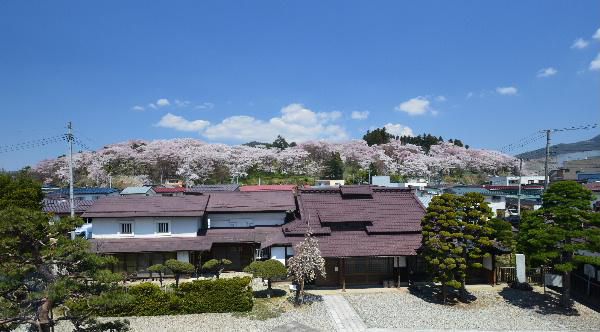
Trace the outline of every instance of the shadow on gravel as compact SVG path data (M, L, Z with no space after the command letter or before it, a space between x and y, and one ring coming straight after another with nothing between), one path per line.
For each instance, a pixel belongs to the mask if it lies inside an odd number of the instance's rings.
M322 302L323 300L323 296L319 295L312 294L305 291L304 296L301 300L301 305L308 305L312 304L316 302ZM295 294L291 293L290 296L288 296L287 300L291 303L295 305Z
M573 308L565 308L560 305L560 298L557 296L549 293L543 294L533 291L524 291L507 287L498 293L503 297L505 301L520 308L534 310L538 313L546 315L547 314L557 314L569 316L580 316L577 310Z
M427 302L432 303L439 304L443 304L442 294L441 287L432 283L426 283L428 284L414 285L410 286L408 289L411 294ZM469 303L474 301L478 298L472 294L467 292L462 298L459 291L449 287L448 288L446 300L446 305L453 305L459 303Z
M287 293L285 290L273 288L272 290L271 297L273 298L282 297L287 295ZM255 298L266 298L268 297L268 293L266 289L263 290L255 291L254 290L253 294Z

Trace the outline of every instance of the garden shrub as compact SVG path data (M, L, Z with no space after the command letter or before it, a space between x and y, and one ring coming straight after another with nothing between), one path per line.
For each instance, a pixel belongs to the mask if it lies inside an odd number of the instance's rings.
M250 287L251 277L245 277L241 278L237 278L209 280L197 280L181 284L178 289L177 292L181 301L181 308L184 313L227 312L234 312L251 311L253 304L253 294Z
M129 287L128 292L123 289L109 291L97 296L92 297L86 300L72 300L67 303L67 307L74 313L83 313L100 316L144 316L186 314L216 312L241 312L253 310L253 295L250 285L251 277L237 278L209 280L198 280L182 283L177 287L173 286L166 291L154 284L146 282Z

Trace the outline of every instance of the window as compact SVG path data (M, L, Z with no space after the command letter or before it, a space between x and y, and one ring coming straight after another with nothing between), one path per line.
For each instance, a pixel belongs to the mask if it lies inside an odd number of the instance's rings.
M160 233L170 233L170 227L169 222L158 222L157 225L157 232Z
M121 234L126 235L133 234L133 230L132 223L121 223L120 226L121 230Z

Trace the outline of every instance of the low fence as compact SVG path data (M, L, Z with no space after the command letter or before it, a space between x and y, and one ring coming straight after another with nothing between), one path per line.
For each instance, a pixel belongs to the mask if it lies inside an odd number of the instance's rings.
M517 280L516 275L516 267L497 267L495 272L496 274L496 283L511 283ZM527 282L531 284L538 284L542 286L543 274L548 272L547 268L545 271L540 268L526 268L526 274Z

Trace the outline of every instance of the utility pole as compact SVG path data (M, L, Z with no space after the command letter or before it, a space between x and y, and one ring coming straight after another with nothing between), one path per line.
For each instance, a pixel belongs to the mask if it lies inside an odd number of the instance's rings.
M544 191L547 190L549 181L548 165L549 161L550 149L550 136L551 130L549 129L547 130L546 131L546 138L545 159L545 171Z
M517 213L520 217L521 213L521 190L522 182L521 184L522 178L522 166L523 162L522 158L520 158L519 171L519 175L518 194L518 200Z
M67 139L69 143L69 179L70 177L69 184L70 188L69 189L70 213L70 214L73 219L75 215L74 210L73 177L73 139L72 128L72 124L69 120L68 125L68 130Z

